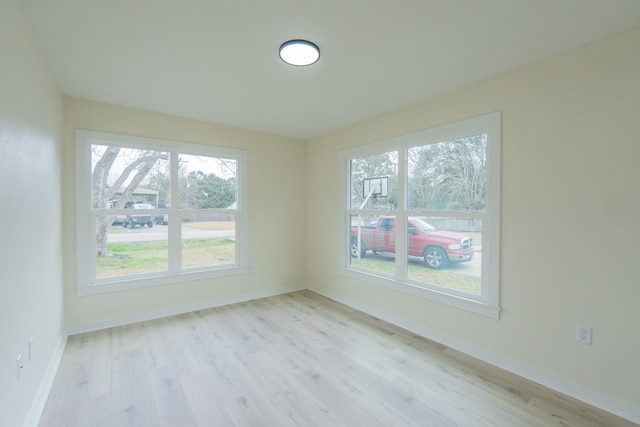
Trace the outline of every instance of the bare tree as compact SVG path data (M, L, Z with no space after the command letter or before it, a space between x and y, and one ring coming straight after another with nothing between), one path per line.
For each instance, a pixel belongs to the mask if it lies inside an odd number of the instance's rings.
M412 148L409 151L409 164L410 168L409 185L409 206L413 208L457 210L483 210L486 203L486 134L481 134Z
M124 168L113 184L109 185L109 179L113 166L121 151L121 147L108 146L100 158L93 167L92 176L93 208L98 209L104 209L108 208L123 209L140 183L159 159L168 159L168 154L156 151L143 151ZM109 256L107 244L107 228L115 219L113 215L98 215L96 221L96 250L98 256ZM122 187L130 179L127 186L111 207L110 204Z

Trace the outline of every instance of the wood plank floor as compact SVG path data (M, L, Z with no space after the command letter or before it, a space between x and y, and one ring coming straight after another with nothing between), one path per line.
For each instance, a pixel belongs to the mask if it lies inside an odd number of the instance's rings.
M503 371L309 291L302 291L283 295L73 336L69 339L39 426L267 426L271 427L306 426L571 426L579 427L630 426L634 424Z

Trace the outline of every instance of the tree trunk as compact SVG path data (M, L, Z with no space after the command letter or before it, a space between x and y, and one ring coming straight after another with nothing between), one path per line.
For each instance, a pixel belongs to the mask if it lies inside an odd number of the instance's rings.
M100 215L95 219L97 220L96 227L96 256L110 256L107 245L107 228L112 222L114 218L113 216L106 216Z

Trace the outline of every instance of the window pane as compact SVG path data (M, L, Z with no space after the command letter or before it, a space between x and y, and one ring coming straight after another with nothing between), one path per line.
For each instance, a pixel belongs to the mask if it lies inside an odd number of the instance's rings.
M96 215L96 279L102 279L114 277L168 271L168 260L167 227L157 227L149 226L147 219L148 215L132 216L119 215L115 216ZM142 221L138 224L137 217Z
M169 193L169 154L161 151L157 151L95 144L91 146L92 174L91 178L92 188L92 205L94 209L119 209L128 208L137 203L148 204L155 208L164 201L168 201Z
M236 160L213 157L180 154L179 159L179 171L180 209L235 209L237 198L237 164Z
M246 152L241 150L81 130L76 130L76 196L78 217L76 221L78 294L82 295L161 284L182 282L185 276L210 277L245 273L248 268L247 222L245 181L239 173L246 173Z
M351 265L360 267L391 275L395 274L395 225L394 227L395 217L389 216L371 215L367 216L351 215L350 219L351 229L349 250L350 254Z
M398 170L398 154L396 150L384 153L366 157L351 159L350 166L351 182L350 209L397 209L398 182L397 176ZM363 203L371 192L371 195L365 204Z
M236 264L236 243L235 239L236 229L235 215L206 214L182 215L182 268L196 268Z
M484 211L486 203L486 157L487 137L485 133L461 138L412 148L408 149L408 208L413 209L467 211Z
M481 271L482 219L478 218L445 218L429 217L425 218L409 217L408 222L408 279L415 281L477 295L480 295Z

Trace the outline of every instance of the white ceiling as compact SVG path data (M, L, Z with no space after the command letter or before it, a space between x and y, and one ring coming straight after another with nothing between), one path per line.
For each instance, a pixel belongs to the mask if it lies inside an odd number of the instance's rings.
M182 116L280 135L309 139L420 101L440 93L501 73L640 25L640 0L24 0L27 12L61 91L66 95ZM320 61L309 67L291 67L277 57L280 44L295 37L314 41L322 49Z

